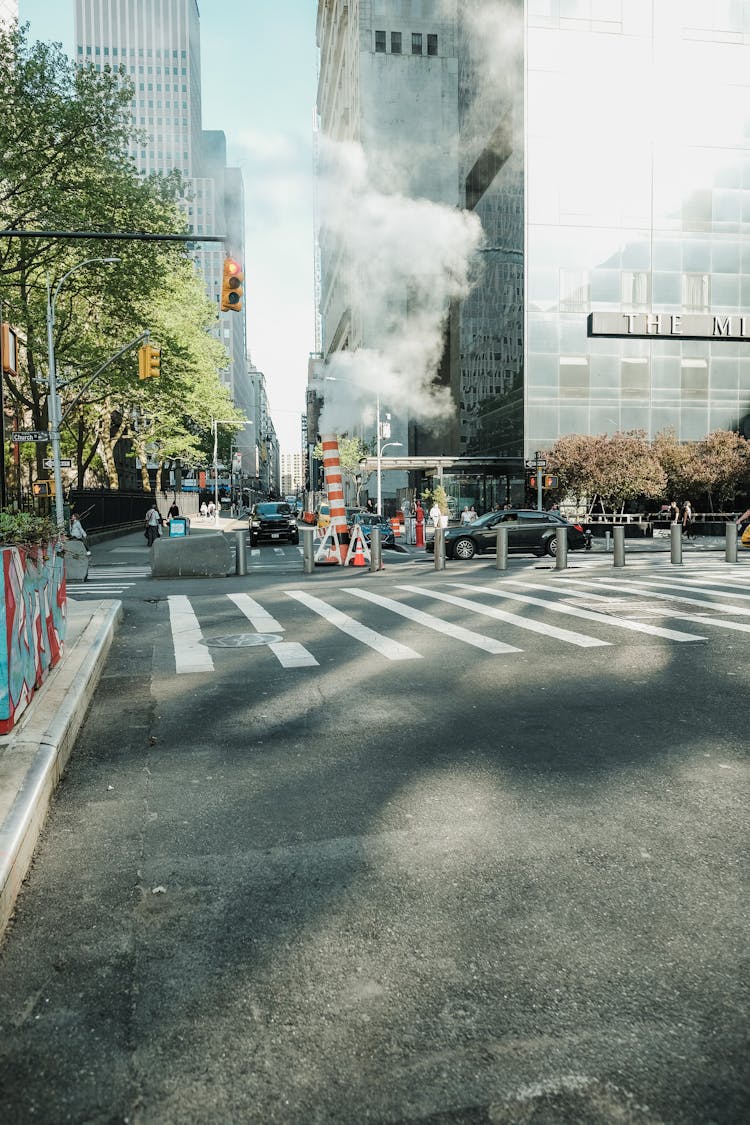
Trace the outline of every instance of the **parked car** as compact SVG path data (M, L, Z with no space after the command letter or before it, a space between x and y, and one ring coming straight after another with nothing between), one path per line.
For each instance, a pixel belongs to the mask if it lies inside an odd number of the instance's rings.
M356 509L346 508L347 525L351 528L357 522L362 528L365 539L369 544L372 527L376 526L380 527L381 535L381 547L391 547L395 545L395 534L387 517L370 512L364 509Z
M496 551L497 526L502 522L508 525L508 553L529 553L540 557L546 554L555 556L557 544L557 531L560 526L567 526L567 544L569 550L591 549L591 533L584 530L580 524L570 523L558 513L526 509L514 509L487 513L468 525L448 528L445 532L446 557L467 560L486 551ZM426 550L434 553L434 539L426 543Z
M299 530L296 518L289 504L285 502L274 502L269 501L257 503L252 507L249 518L249 531L252 546L256 546L261 540L276 541L286 540L294 544L299 543Z

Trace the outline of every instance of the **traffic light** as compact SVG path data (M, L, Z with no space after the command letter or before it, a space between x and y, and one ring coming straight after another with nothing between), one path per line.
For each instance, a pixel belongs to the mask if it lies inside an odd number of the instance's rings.
M53 480L38 480L33 483L32 487L33 495L37 497L55 497L55 485Z
M221 311L240 311L242 307L244 274L240 263L231 257L224 260L221 299Z
M144 344L138 349L138 365L139 379L142 380L160 376L160 356L161 352L160 348L152 345Z
M558 477L554 475L544 474L542 476L542 485L543 489L553 489L558 487ZM531 474L528 481L530 489L535 489L537 486L537 474Z

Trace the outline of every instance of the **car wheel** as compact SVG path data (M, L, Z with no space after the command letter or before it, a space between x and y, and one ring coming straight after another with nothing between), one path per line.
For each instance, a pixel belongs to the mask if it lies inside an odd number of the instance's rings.
M291 544L294 545L298 545L299 543L299 535L293 535L290 540Z
M545 545L546 552L551 556L556 556L557 546L557 539L556 535L552 535L547 541Z
M452 556L459 559L466 560L473 558L476 552L476 546L472 539L468 538L459 538L452 544Z

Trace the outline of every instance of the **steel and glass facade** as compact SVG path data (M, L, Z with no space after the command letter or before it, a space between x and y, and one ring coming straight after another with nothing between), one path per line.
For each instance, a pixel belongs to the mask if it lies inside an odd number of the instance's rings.
M740 330L743 314L750 325L750 0L529 0L507 6L507 24L517 23L504 70L517 76L485 111L484 150L471 133L462 147L466 202L482 217L488 244L483 278L461 312L461 416L462 452L528 456L566 434L642 429L650 436L671 427L682 441L698 438L717 428L747 428L750 411L750 340ZM463 50L462 122L476 122L482 92L474 79L470 39ZM681 327L687 319L704 327L686 334Z

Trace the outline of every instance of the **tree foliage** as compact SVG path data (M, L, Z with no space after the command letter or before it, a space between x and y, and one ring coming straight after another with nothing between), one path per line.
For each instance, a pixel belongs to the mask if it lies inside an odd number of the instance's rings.
M188 233L180 203L186 191L179 175L140 177L126 152L137 132L129 121L132 86L124 70L75 66L55 44L29 43L25 27L0 31L0 143L4 156L0 177L0 292L5 320L15 324L25 342L19 376L6 382L10 408L34 428L47 429L47 284L54 297L54 348L65 423L62 431L63 451L75 458L80 477L86 467L98 464L104 484L117 485L113 446L122 438L131 439L139 457L149 450L195 462L210 456L211 417L239 417L217 373L229 363L224 347L209 331L216 325L216 310L207 299L192 263L178 244L137 241L2 238L2 230ZM161 378L139 382L134 349L109 362L110 357L147 330L161 349ZM85 260L118 257L121 262L107 266L95 262L78 269Z
M650 442L642 431L619 432L613 435L568 435L559 439L547 454L548 471L559 476L559 494L573 496L578 504L587 499L591 502L598 498L604 507L615 511L630 500L681 500L706 496L709 504L731 502L737 493L746 490L750 481L750 442L733 431L717 430L699 441L679 443L672 430L664 430Z

